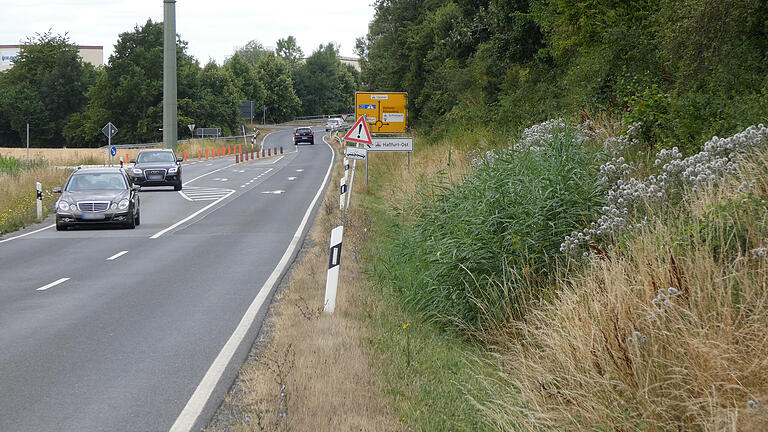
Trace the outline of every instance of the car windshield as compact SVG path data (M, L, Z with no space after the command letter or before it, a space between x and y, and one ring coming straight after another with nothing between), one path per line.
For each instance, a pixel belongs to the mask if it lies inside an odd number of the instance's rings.
M142 163L165 162L175 162L175 158L172 152L141 152L138 156L137 163Z
M126 189L127 185L123 176L118 173L82 173L80 174L76 174L71 177L66 187L66 191L106 190L119 190Z

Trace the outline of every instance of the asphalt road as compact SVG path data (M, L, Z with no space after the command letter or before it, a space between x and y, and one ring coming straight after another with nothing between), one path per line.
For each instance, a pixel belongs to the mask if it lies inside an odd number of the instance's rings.
M284 147L285 155L234 165L234 157L185 164L183 194L168 188L141 189L141 225L134 230L115 228L92 228L58 232L52 227L15 239L10 238L44 228L48 223L0 238L0 431L158 431L200 429L216 409L250 348L276 284L293 257L321 202L334 152L321 140L322 128L316 128L316 145L293 146L290 129L265 136L266 148Z

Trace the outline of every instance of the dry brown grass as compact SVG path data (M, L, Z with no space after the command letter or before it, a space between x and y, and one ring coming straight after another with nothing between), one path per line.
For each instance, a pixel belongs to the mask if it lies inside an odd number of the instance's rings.
M337 187L341 172L341 164L336 164L332 181L301 256L292 269L288 281L271 306L271 315L264 327L272 329L265 342L255 349L242 369L236 384L209 428L210 432L225 430L233 431L285 430L308 431L396 431L404 430L387 407L387 401L379 391L380 384L370 368L371 357L364 344L367 334L365 326L355 318L362 308L364 293L358 265L352 257L366 231L354 206L345 215L338 210ZM330 230L343 222L345 226L343 260L340 270L339 291L335 313L331 315L321 313L328 262L328 246ZM355 188L364 182L360 177L356 177Z
M80 148L30 148L29 152L30 156L30 160L38 160L42 159L47 161L54 165L75 165L83 161L98 161L98 163L102 163L107 160L108 153L106 149ZM0 148L0 155L13 157L21 161L26 160L27 156L27 152L26 148Z
M764 211L738 211L728 207L736 201L750 209L747 195L738 193L738 180L731 183L689 199L677 215L661 214L619 253L611 254L609 259L593 262L584 274L562 282L564 292L552 304L536 307L522 324L497 336L498 364L504 372L488 387L511 383L510 391L482 407L496 430L735 431L768 431L768 259L753 259L749 249L766 246ZM765 154L757 163L744 167L745 178L758 179L754 194L765 200L768 195L768 158ZM662 289L669 304L656 299ZM669 286L680 293L670 295ZM748 246L738 247L740 240Z

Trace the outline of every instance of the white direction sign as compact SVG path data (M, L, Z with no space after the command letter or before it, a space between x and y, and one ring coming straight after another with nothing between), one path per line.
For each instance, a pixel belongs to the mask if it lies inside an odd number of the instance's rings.
M118 129L110 122L108 122L102 129L103 134L107 137L110 138L114 136L117 133Z
M366 160L367 156L367 151L365 148L351 147L345 147L345 155L347 158L359 160Z
M413 138L409 137L391 137L389 138L373 138L371 146L366 145L367 149L370 151L409 152L413 152L414 144Z

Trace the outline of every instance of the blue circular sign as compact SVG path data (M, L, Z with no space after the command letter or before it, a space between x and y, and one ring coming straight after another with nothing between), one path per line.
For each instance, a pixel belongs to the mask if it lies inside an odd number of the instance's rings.
M110 149L110 155L112 156L116 156L117 152L117 150L115 146L112 146Z

